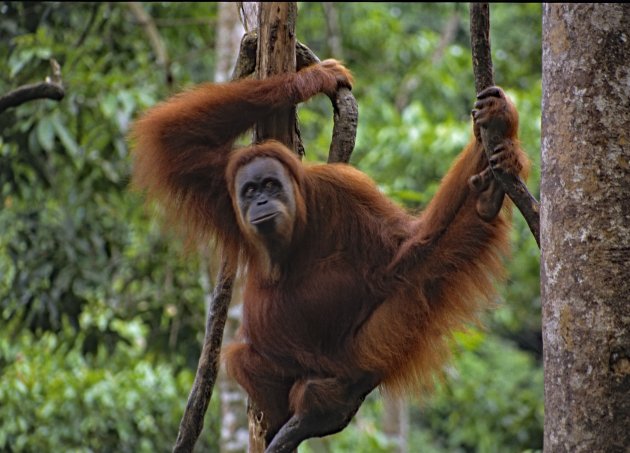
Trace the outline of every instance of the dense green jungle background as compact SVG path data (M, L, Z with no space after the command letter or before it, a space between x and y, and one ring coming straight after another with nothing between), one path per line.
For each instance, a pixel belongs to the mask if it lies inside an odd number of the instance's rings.
M204 331L205 299L209 289L204 264L196 255L182 255L183 244L164 231L138 194L129 190L130 156L126 135L133 120L145 109L190 84L212 80L216 59L217 3L143 3L144 8L154 20L168 52L173 83L169 87L144 31L125 3L0 2L0 96L24 84L42 81L50 72L49 58L60 62L66 95L62 101L36 100L0 114L0 450L14 452L154 452L171 450L192 381ZM322 3L299 3L298 38L323 58L340 57L355 74L355 92L360 112L357 144L351 163L375 179L383 191L408 208L418 210L432 197L440 178L471 135L470 113L475 94L469 43L468 3L334 3L340 27L335 55ZM543 395L540 328L539 255L537 246L519 213L515 213L512 258L496 309L487 314L485 323L457 336L452 364L434 395L409 399L409 452L517 452L542 448ZM541 77L541 5L516 3L491 5L492 41L496 80L513 98L521 116L521 139L534 167L528 185L538 197L539 169ZM300 451L392 452L391 439L382 431L383 400L373 394L346 431ZM308 161L325 160L330 138L332 109L326 98L311 101L298 109ZM197 451L219 452L219 397L212 401Z

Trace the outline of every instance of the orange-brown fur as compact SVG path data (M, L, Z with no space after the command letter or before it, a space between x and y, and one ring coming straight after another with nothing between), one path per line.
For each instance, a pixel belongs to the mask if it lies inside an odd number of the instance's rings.
M508 246L509 215L506 209L489 222L479 218L476 207L480 194L468 185L469 179L489 166L476 133L443 180L435 197L420 216L412 216L384 196L366 175L345 164L305 166L281 144L273 141L233 150L234 140L255 122L281 108L299 103L318 93L332 94L338 86L352 83L348 71L332 59L298 72L260 81L249 80L220 85L204 85L177 96L149 111L134 127L135 153L134 184L162 203L169 218L178 220L197 238L217 237L232 263L242 259L247 269L242 340L227 349L225 359L229 371L263 410L273 433L294 413L330 413L343 406L352 384L371 374L386 388L400 392L427 382L447 357L450 334L474 318L479 305L493 297L494 281L502 275L501 259ZM288 257L271 272L265 264L255 236L244 234L235 214L233 180L237 169L259 156L278 158L293 178L297 211ZM511 171L520 172L526 159L516 143L517 114L510 102L495 102L489 114L504 116L510 125L508 132Z

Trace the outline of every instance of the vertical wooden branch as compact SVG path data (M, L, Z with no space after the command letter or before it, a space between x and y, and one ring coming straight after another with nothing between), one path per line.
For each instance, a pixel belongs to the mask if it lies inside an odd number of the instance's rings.
M334 122L331 143L329 150L328 163L348 163L354 148L355 144L358 121L358 105L350 89L342 87L336 91L335 95L330 98L333 106L333 116ZM297 69L317 63L321 60L306 46L298 42L296 50Z
M220 352L229 305L232 297L232 291L236 269L223 260L207 316L204 341L198 364L195 378L180 425L177 440L173 449L173 453L191 453L202 430L205 416L218 375ZM251 53L251 46L247 49L242 43L233 76L234 80L248 75L246 70L240 72L239 68L253 68L255 64L255 53Z
M231 298L235 269L223 262L214 291L212 301L206 322L206 327L204 341L194 382L190 393L185 411L180 424L178 436L172 452L177 453L187 453L192 452L195 444L202 430L205 416L212 394L218 373L220 352L224 327L226 322L228 309Z
M260 2L259 6L257 51L256 55L255 76L259 79L264 79L277 74L296 72L296 42L295 29L297 18L297 2ZM292 106L255 124L253 142L258 142L268 139L276 139L301 156L304 152L297 125L296 107ZM250 438L249 453L257 453L264 451L265 447L266 419L250 400L249 415Z
M254 2L245 2L241 4L244 23L256 23L251 14L257 15L260 7L259 30L253 30L243 36L238 60L234 70L233 79L243 78L256 71L257 77L262 78L284 72L291 72L320 61L318 57L307 47L295 41L295 25L297 13L296 5L270 3L263 6ZM201 379L212 371L207 368L215 361L208 357L204 348L186 412L182 421L178 443L174 451L182 452L191 451L203 425L203 418L211 395L214 379ZM357 104L352 92L346 88L341 88L331 99L334 110L334 126L328 162L348 162L355 143L358 113ZM293 143L292 149L300 151L302 147L297 130L296 110L294 108L282 113L279 117L263 123L256 129L253 140L260 141L269 138L280 140L288 146ZM265 448L264 439L265 430L264 417L250 402L249 414L250 434L249 453L263 452ZM217 317L207 320L207 330L222 331L225 321ZM278 39L278 31L283 31L282 46L291 46L292 52L283 53L278 50L281 45ZM231 292L232 275L223 286ZM218 297L218 301L229 301L230 295ZM266 53L275 53L277 58L270 58ZM263 45L258 36L266 36Z
M331 143L329 151L328 163L336 163L334 162L348 163L354 148L358 123L358 105L354 97L348 88L343 87L336 92L335 96L331 98L333 104L334 114L334 123Z
M486 88L494 85L494 81L492 65L489 29L490 21L488 3L470 3L470 28L473 69L475 76L475 85L477 94ZM501 187L512 200L524 217L540 249L540 232L539 205L537 201L529 192L525 184L519 177L502 172L493 172ZM494 149L500 143L500 137L488 137L487 129L481 128L481 137L487 157L490 158Z
M475 78L475 84L476 92L479 93L485 89L494 85L494 81L489 32L490 26L489 3L470 3L470 21L471 43L473 66L473 70Z
M297 2L260 2L258 41L255 76L259 79L264 79L274 75L296 71L296 42L295 29L297 18ZM286 110L257 123L255 127L254 141L258 142L272 138L283 142L289 149L293 150L301 157L304 153L297 124L296 106L292 106Z
M173 75L171 71L171 65L167 49L160 35L154 20L144 8L141 2L127 2L127 6L134 16L137 21L142 27L155 54L156 62L160 68L164 69L165 75L165 80L168 86L172 88L173 82Z

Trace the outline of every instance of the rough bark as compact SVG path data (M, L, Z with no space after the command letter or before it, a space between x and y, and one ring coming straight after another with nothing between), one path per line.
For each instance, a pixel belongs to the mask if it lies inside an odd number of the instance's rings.
M260 7L255 77L262 79L278 74L296 71L296 44L295 29L297 17L297 2L261 2ZM304 153L297 127L296 106L288 108L282 112L256 124L255 131L255 142L273 138L282 142L290 149L295 150L302 157Z
M278 74L296 71L296 44L295 29L297 18L297 2L259 2L258 41L256 56L255 75L259 80ZM296 107L292 107L256 124L254 132L254 142L272 138L278 140L302 156L304 152L297 127ZM262 453L265 449L264 437L266 430L263 417L250 400L249 415L249 453Z
M242 22L245 29L247 33L257 30L259 21L259 6L261 2L237 2Z
M630 445L630 110L630 4L545 4L543 11L543 86L541 214L542 226L542 257L541 270L545 380L545 452L564 453L627 452Z

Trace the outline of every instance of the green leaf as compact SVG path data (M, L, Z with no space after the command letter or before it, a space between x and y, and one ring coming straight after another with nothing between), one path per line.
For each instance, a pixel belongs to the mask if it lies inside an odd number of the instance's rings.
M55 140L54 127L53 122L50 117L44 117L38 122L36 130L36 134L38 142L43 149L49 152L52 152L54 147L54 138Z
M52 125L57 136L74 161L75 165L80 169L83 165L83 151L70 133L59 115L55 114L52 118Z

